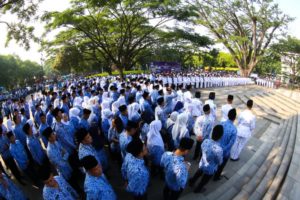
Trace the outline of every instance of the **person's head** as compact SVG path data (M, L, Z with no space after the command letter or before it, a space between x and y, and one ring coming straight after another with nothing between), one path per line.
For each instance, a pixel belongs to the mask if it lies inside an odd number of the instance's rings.
M227 100L228 104L232 104L233 100L234 100L234 96L232 95L228 95Z
M65 95L62 95L61 100L62 98L63 103L68 103L68 99L67 95L63 94Z
M62 110L58 108L55 108L52 112L52 114L57 121L60 121L62 118Z
M90 116L91 112L91 110L84 108L83 111L83 118L87 120Z
M163 90L159 90L158 93L160 96L164 96L164 94Z
M62 115L62 119L64 122L68 122L69 121L69 117L68 117L67 113L63 113Z
M128 99L128 103L131 104L135 102L135 96L133 95L129 95Z
M186 91L187 89L188 91L192 89L192 86L191 85L187 85L186 87Z
M253 99L252 101L251 99L247 101L247 107L248 109L252 109L253 105Z
M234 108L232 109L228 112L228 119L232 121L235 121L237 114L236 109Z
M209 99L211 100L215 100L215 92L210 92L209 95Z
M135 157L140 158L142 158L147 155L147 149L144 143L138 138L134 139L127 145L126 151L131 154Z
M14 115L13 118L14 123L17 125L21 123L21 119L19 115L17 114L18 115Z
M212 134L212 138L214 141L218 141L222 138L224 130L222 125L216 125L213 129Z
M112 127L119 133L120 133L124 130L124 126L122 121L120 117L118 116L116 116L112 121Z
M25 110L26 109L22 108L20 110L21 115L25 115Z
M203 111L205 115L209 115L210 113L210 108L209 104L205 104L203 107Z
M25 134L31 136L33 132L32 133L32 128L30 124L29 123L25 123L23 127L23 132L24 130Z
M172 88L171 87L167 87L167 89L166 90L168 94L172 94Z
M90 155L85 157L80 160L82 165L89 174L93 176L98 177L102 175L102 169L98 162L94 156L93 156Z
M40 115L40 119L42 124L45 124L46 122L46 117L44 113L42 112Z
M126 132L130 135L132 136L135 135L136 132L138 128L138 124L130 120L129 119L126 127Z
M125 105L121 105L119 108L120 113L123 115L128 115L128 113L127 106Z
M157 100L157 104L160 106L164 106L165 102L164 103L164 98L163 97L159 97Z
M196 98L200 99L201 97L201 92L200 91L196 91L195 94L195 98Z
M16 138L15 137L15 136L12 131L9 131L6 135L10 142L11 143L15 143Z
M183 155L187 155L192 148L194 143L193 139L187 138L185 137L180 140L179 148L178 148L182 154Z
M87 145L92 144L93 141L91 136L86 129L82 128L80 128L76 133L76 138L78 143L81 143Z
M52 187L52 188L56 186L57 184L56 180L55 180L52 172L51 171L50 167L45 165L43 166L39 169L39 174L40 178L47 187Z
M53 107L51 103L48 107L48 110L51 112L53 111ZM51 113L51 114L52 114L53 113Z
M143 96L144 99L147 100L151 97L150 96L148 92L146 91L144 91Z
M56 140L56 136L53 131L51 127L47 127L42 133L42 134L50 143L54 143Z

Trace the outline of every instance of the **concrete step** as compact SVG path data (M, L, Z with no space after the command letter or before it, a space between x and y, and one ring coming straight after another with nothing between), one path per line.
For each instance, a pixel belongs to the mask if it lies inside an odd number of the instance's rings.
M235 200L242 199L249 199L250 197L257 188L266 175L278 153L285 148L294 122L293 118L286 120L285 123L285 128L281 130L279 134L275 143L267 157L263 162L263 163L256 172L254 176L252 176L249 182L243 186L241 191L234 197Z

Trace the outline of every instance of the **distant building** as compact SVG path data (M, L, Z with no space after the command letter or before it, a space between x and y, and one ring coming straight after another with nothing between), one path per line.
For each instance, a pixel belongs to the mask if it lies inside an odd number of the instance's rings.
M300 54L292 53L285 53L285 55L282 55L281 58L281 75L282 73L281 81L288 83L290 79L290 76L293 75L293 67L294 69L296 65L297 67L298 61L300 58ZM297 77L299 74L299 70L296 74Z

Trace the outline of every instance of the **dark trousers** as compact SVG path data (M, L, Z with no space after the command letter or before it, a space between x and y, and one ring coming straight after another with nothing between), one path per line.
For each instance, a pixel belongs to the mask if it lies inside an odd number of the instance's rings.
M220 178L221 175L223 170L227 163L229 158L224 158L223 161L223 163L219 166L217 171L214 176L214 179L216 179Z
M33 164L30 161L26 169L23 170L24 173L28 176L35 186L41 186L42 184L42 183L39 179L35 169L34 168Z
M178 191L171 190L166 184L163 191L164 200L178 200L183 190L184 189L181 189Z
M14 159L11 156L10 158L4 159L3 159L6 166L12 173L13 175L16 179L16 180L21 181L21 179L22 177L20 172L16 164Z
M145 194L137 196L134 196L133 194L133 199L136 200L147 200L147 195L145 192Z
M202 171L202 170L199 169L194 175L191 179L191 182L194 183L198 180L198 179L203 173L203 176L200 182L197 186L195 190L200 191L201 191L201 190L209 181L213 176L213 175L204 174Z
M196 143L194 155L193 159L195 160L199 159L198 158L200 154L200 160L202 156L202 152L201 145L203 141L204 140L200 141L197 140Z

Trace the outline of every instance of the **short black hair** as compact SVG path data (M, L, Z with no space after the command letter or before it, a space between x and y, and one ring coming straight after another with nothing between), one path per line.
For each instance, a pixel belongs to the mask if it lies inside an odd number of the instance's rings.
M41 119L41 117L45 117L45 116L44 112L41 112L39 116Z
M216 125L213 130L212 133L212 138L214 141L218 141L223 135L224 129L222 125Z
M120 133L124 130L124 127L122 119L118 116L117 115L114 119L114 124L115 122L117 132Z
M214 100L215 98L215 92L210 92L209 94L209 98L210 100Z
M131 120L128 120L127 127L126 125L126 130L129 131L132 129L134 129L138 128L138 124L135 122Z
M201 92L200 91L196 91L195 94L196 99L197 98L201 98Z
M9 139L13 136L14 136L13 132L11 131L10 131L6 133L7 138Z
M83 114L87 115L91 114L91 110L84 108L83 110Z
M235 108L231 109L228 113L228 119L231 119L229 120L234 121L236 118L237 113Z
M47 138L47 141L53 132L52 128L51 127L47 127L42 133L43 136Z
M186 90L189 90L193 87L191 85L187 85L186 88Z
M134 139L127 145L126 152L127 150L127 152L132 154L135 158L136 157L143 151L143 142L138 138Z
M20 109L21 114L25 114L25 109L23 108Z
M162 105L164 102L164 98L163 97L159 97L157 100L157 104L160 105Z
M234 96L232 95L228 95L227 100L229 101L233 101L234 100Z
M78 143L81 143L88 134L88 131L84 128L80 128L80 129L76 131L76 138Z
M85 170L89 171L88 170L92 169L98 165L98 162L94 156L89 155L84 157L80 160L80 161L82 165L85 169Z
M131 94L130 94L128 98L128 103L130 104L135 102L135 96Z
M144 91L143 95L142 95L144 99L148 97L149 95L150 94L146 91Z
M57 117L59 112L61 111L62 113L62 110L58 108L56 108L52 111L52 115L55 117Z
M203 107L203 111L206 112L210 111L210 107L209 104L205 104Z
M248 108L252 108L253 106L253 99L252 101L251 99L247 101L247 106Z
M121 113L127 110L127 106L125 105L121 105L119 108L119 110Z
M194 141L193 139L184 137L184 139L183 137L180 141L179 148L181 150L189 150L193 147Z
M38 171L39 171L39 178L43 181L45 181L49 179L52 173L50 167L47 165L42 165Z
M27 136L29 133L29 131L31 127L29 123L25 123L23 127L23 130Z

